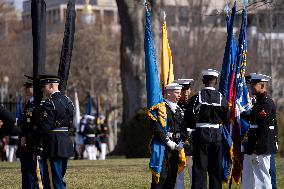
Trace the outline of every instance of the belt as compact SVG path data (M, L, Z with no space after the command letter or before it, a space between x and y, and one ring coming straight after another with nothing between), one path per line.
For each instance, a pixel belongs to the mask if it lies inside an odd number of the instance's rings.
M95 137L95 134L88 134L85 136L90 137Z
M57 132L68 132L68 127L58 127L53 129L50 131Z
M18 139L20 137L18 136L10 136L10 138L14 139Z
M180 137L180 133L172 134L174 133L168 132L168 137L171 138L175 138L179 139Z
M195 129L187 128L187 131L190 132L195 131Z
M252 129L255 129L259 127L258 125L250 125L251 130ZM275 126L269 126L270 131L271 130L275 130L274 129Z
M215 128L217 129L221 126L218 124L204 123L196 123L196 127L199 128Z

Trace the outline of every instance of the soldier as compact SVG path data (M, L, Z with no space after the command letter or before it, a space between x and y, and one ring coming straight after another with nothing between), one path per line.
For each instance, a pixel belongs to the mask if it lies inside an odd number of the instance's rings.
M100 118L100 122L99 127L100 125L99 133L100 131L99 136L99 137L101 144L101 149L100 158L98 159L102 160L105 160L106 156L106 152L108 141L109 133L109 129L106 123L105 122L105 116L101 115L98 117Z
M270 159L271 155L276 153L278 147L277 142L278 130L276 118L276 108L274 103L272 99L268 96L267 91L267 84L271 77L261 74L251 73L250 86L250 90L252 94L256 96L256 101L252 109L250 114L242 113L241 117L246 120L250 122L250 127L247 134L247 145L244 151L243 169L242 176L242 188L245 189L257 188L261 188L272 189L271 178L269 173L270 163Z
M178 106L182 109L182 115L184 115L185 108L188 102L189 98L191 94L191 86L194 80L192 79L177 79L179 80L175 80L174 82L179 84L182 85L181 96L178 102ZM188 138L188 140L185 141L184 146L185 153L187 162L188 173L190 178L190 184L192 181L192 163L193 165L192 156L192 147ZM176 184L175 188L178 189L184 189L184 170L182 170L178 175L176 180ZM189 135L190 137L191 130L189 130Z
M180 141L184 140L181 135L183 130L182 125L182 117L181 110L177 104L180 98L180 94L181 92L182 86L175 83L172 83L166 86L164 96L166 104L167 114L167 119L168 133L165 133L161 125L157 122L154 123L153 132L154 136L162 142L166 144L166 147L160 175L160 180L157 184L153 175L152 180L151 189L155 189L164 188L173 189L175 186L178 168L179 158L179 151L183 148L183 144Z
M49 75L39 75L39 82L42 88L42 90L46 99L42 104L39 113L39 123L37 126L36 133L37 141L40 141L42 144L42 160L44 165L43 169L44 173L44 188L57 188L64 189L66 188L66 184L63 179L67 169L67 162L69 157L73 157L74 154L72 141L69 135L69 130L72 126L72 123L74 111L74 107L72 101L67 97L62 94L58 89L58 87L60 80L59 76Z
M229 123L229 116L228 101L214 88L217 84L217 78L219 74L216 70L209 69L202 71L203 81L205 88L189 99L189 102L186 108L184 119L186 127L196 130L192 133L193 149L193 157L192 180L192 189L205 189L207 186L207 171L209 175L209 189L218 189L222 188L221 173L221 146L222 148L221 139L221 133L219 128L222 123Z
M7 135L11 130L13 127L15 123L15 119L13 115L3 107L0 104L0 139L1 139Z
M83 133L85 148L87 153L88 159L89 160L96 160L97 158L96 159L97 154L97 150L95 145L96 139L96 135L98 132L97 126L94 123L95 117L90 115L86 115L85 114L84 119L86 119L86 124L81 125L81 132Z
M19 141L17 150L16 155L20 160L21 165L22 181L22 188L27 189L33 188L37 188L38 182L38 180L36 172L36 162L33 155L34 153L34 142L32 137L34 129L34 120L33 113L34 109L33 86L33 78L29 76L26 76L27 80L24 85L24 89L26 102L24 108L21 119L18 123L21 129L21 131L19 137Z

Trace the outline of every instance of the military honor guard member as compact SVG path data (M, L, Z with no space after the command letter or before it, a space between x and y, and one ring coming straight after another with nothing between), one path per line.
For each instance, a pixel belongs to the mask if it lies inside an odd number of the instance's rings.
M99 137L101 144L101 149L100 158L98 159L102 160L105 160L106 156L106 152L108 143L109 134L109 130L108 125L107 125L105 120L105 116L101 115L98 117L100 117L99 132L100 130Z
M23 189L27 189L38 188L38 180L42 178L37 178L36 169L36 161L34 155L34 144L35 142L33 136L34 129L35 123L33 115L34 109L33 85L33 78L30 76L26 76L27 80L24 85L25 99L26 102L23 111L21 120L18 121L18 125L20 126L21 130L19 137L19 141L17 150L16 155L20 160L21 165L22 183L22 187Z
M12 113L11 113L2 106L0 104L0 140L5 137L5 136L9 134L9 133L12 129L15 123L15 119Z
M44 188L49 188L66 189L66 184L64 178L67 168L67 164L68 158L74 156L73 144L70 136L69 135L69 130L72 126L73 117L74 113L74 107L72 101L67 97L62 94L58 89L60 79L58 76L50 75L39 75L39 82L42 88L42 90L46 99L42 104L39 113L39 124L36 129L37 135L37 139L42 142L42 158L44 175L43 182Z
M97 158L97 150L95 145L96 141L96 136L98 132L98 129L96 125L95 124L95 117L90 115L85 115L84 118L86 119L86 123L81 125L81 131L83 134L85 147L87 154L88 160L96 160Z
M194 130L192 134L193 148L193 157L192 180L192 189L205 189L207 186L207 171L209 176L209 189L218 189L222 188L221 173L221 158L222 146L221 142L222 138L220 129L219 128L221 124L230 122L229 117L229 112L228 103L225 97L219 92L215 88L219 74L216 70L209 69L202 71L204 88L195 95L190 98L186 108L184 119L186 127Z
M177 79L179 80L175 80L174 82L179 84L182 85L181 96L178 102L178 106L180 107L182 111L182 115L184 116L184 114L185 108L187 104L191 94L191 86L194 81L193 79ZM190 138L184 143L184 145L183 146L185 151L187 166L188 172L190 179L190 184L192 181L192 163L193 165L192 156L192 148L189 140ZM178 175L176 180L176 184L175 189L184 189L184 170L182 170ZM190 137L191 130L189 127L188 131L189 133L188 134Z
M250 86L250 91L253 93L251 94L256 96L256 101L249 114L242 113L241 117L246 120L250 122L250 127L247 134L247 145L244 151L243 169L242 176L242 189L260 188L271 189L272 187L271 181L271 177L269 173L270 165L270 159L271 155L276 153L277 149L277 142L278 130L276 116L276 108L274 103L272 99L268 96L267 91L267 87L270 77L262 74L251 73Z
M164 158L162 164L162 169L160 175L160 180L157 184L154 178L152 175L152 180L151 189L173 189L175 186L178 169L179 157L179 150L183 149L183 144L180 142L183 140L182 135L183 131L182 124L182 113L180 108L177 104L180 98L180 94L181 92L182 86L176 83L172 83L167 85L165 89L164 96L166 104L167 120L168 131L166 134L161 126L157 121L152 129L154 136L160 140L165 143L166 147Z

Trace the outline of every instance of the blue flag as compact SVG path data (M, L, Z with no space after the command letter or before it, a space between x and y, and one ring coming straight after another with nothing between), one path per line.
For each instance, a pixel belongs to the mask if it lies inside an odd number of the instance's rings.
M89 95L87 100L86 107L86 113L84 114L88 115L92 115L93 113L93 100L91 96Z
M167 132L166 119L167 115L166 113L166 109L160 85L158 69L157 67L155 51L152 37L151 24L151 16L149 11L147 9L146 14L145 37L144 42L145 60L146 82L147 96L147 100L148 116L152 119L151 123L159 122L163 127L165 133ZM153 174L154 178L157 184L159 181L160 174L162 167L162 162L164 157L165 145L159 140L154 137L153 138L150 145L151 149L151 154L149 166Z
M243 120L240 119L240 113L249 110L251 107L251 101L249 95L248 88L245 81L246 62L247 52L247 39L246 30L247 22L246 11L247 10L243 9L242 14L242 22L238 42L238 46L236 58L236 76L235 80L236 96L234 102L235 111L235 115L233 131L234 155L235 160L234 165L233 177L235 182L238 183L241 177L242 165L243 155L241 151L241 145L243 137L249 128L249 124Z
M228 14L226 19L227 25L227 40L226 44L225 49L223 60L222 68L220 76L219 91L220 92L228 99L229 95L230 82L232 70L233 65L234 65L237 48L236 50L236 44L234 35L233 30L234 20L236 12L236 1L232 9L231 18L230 17Z
M231 18L228 14L226 19L227 25L227 38L224 55L221 73L220 78L219 88L219 92L223 94L229 101L229 97L230 83L231 75L233 72L232 68L234 65L235 58L236 54L236 45L233 30L234 20L236 12L236 1L232 9ZM232 149L233 145L231 132L231 128L230 124L225 126L221 127L222 139L222 178L223 182L228 182L231 176L233 164L233 158Z

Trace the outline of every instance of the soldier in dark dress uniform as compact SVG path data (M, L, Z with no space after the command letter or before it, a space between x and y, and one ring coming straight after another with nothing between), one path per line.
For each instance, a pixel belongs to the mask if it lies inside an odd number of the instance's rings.
M179 79L174 81L174 82L179 84L182 85L181 96L181 97L178 102L178 106L181 108L183 116L187 104L191 94L191 86L194 81L193 79ZM188 173L190 178L190 182L192 182L192 163L193 165L192 156L192 146L190 141L191 129L189 128L187 129L189 137L188 140L185 141L184 145L183 145L186 157ZM176 180L176 184L175 189L184 189L184 170L182 170L178 175Z
M250 122L250 127L247 134L247 145L244 151L245 155L244 156L242 178L242 189L260 188L272 189L271 181L271 177L269 173L270 163L270 158L271 154L275 154L277 150L277 144L278 128L276 118L276 109L275 105L273 101L267 94L267 84L271 77L265 75L259 74L251 73L250 90L252 94L256 96L256 101L249 115L244 113L241 114L241 117L246 120Z
M175 83L172 83L166 86L164 98L165 98L166 106L168 131L169 132L165 133L161 125L156 121L152 129L154 136L163 142L166 146L164 158L162 163L162 167L160 175L160 180L157 184L153 175L152 180L151 189L173 189L175 186L178 169L179 157L179 152L183 147L182 141L184 141L184 129L183 129L181 109L178 107L177 103L180 97L181 90L182 86Z
M67 97L62 94L58 89L58 87L60 80L59 76L47 75L40 75L39 78L40 85L42 86L42 90L46 99L42 104L39 113L39 125L37 126L36 133L37 140L42 142L42 159L44 166L44 188L57 188L64 189L66 188L66 184L63 179L67 169L67 162L69 157L73 157L74 153L72 140L69 134L69 130L72 126L72 123L74 111L74 107L72 101Z
M13 115L13 114L10 113L10 112L0 105L0 139L1 139L7 135L9 134L9 133L12 129L15 123L15 119Z
M96 125L95 124L95 117L90 115L85 115L84 117L86 120L86 124L81 125L81 129L84 139L84 143L88 158L88 160L96 160L97 158L97 150L95 145L96 141L96 138L98 133L98 129Z
M24 85L25 94L26 98L26 103L24 107L23 114L21 119L18 123L21 129L21 131L19 137L19 141L17 150L16 155L20 160L21 164L22 182L22 188L25 189L38 188L38 178L36 172L36 161L34 156L34 142L33 138L34 124L34 120L33 113L34 109L33 88L33 78L29 76L27 76L27 80Z
M100 158L98 159L103 160L105 160L106 156L106 151L108 143L109 133L109 129L108 125L107 125L105 120L105 116L101 115L99 117L100 121L99 128L99 137L101 144L101 149Z
M189 99L189 102L186 108L184 120L187 128L190 128L196 130L192 133L193 149L192 189L205 189L207 186L207 171L209 176L209 189L218 189L222 188L221 173L221 154L222 150L221 137L221 132L219 128L221 124L229 122L229 112L227 100L214 88L217 83L218 72L212 69L202 70L203 81L205 88Z

